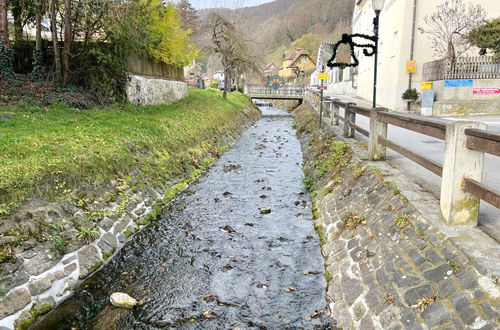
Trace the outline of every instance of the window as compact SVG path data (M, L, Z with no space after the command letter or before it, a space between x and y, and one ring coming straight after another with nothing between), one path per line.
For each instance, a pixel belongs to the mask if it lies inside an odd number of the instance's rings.
M393 34L392 48L391 57L392 57L396 56L397 48L397 39L398 31L395 31Z

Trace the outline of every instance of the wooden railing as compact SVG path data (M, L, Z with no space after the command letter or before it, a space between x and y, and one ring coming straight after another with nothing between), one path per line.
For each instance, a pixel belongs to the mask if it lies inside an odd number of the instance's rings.
M454 224L477 223L479 198L500 209L500 192L481 183L484 152L500 157L500 134L487 131L485 124L461 121L445 122L419 116L394 112L384 108L371 109L327 97L325 105L329 105L330 109L325 112L330 113L331 125L337 125L343 121L343 136L347 138L355 138L355 130L369 138L368 151L370 160L383 160L386 156L387 147L413 161L439 176L443 177L440 202L443 216L450 223ZM387 138L388 125L396 126L425 135L446 141L444 153L444 163L440 164L401 145ZM308 88L305 94L305 100L317 108L319 107L319 92ZM370 129L366 130L356 124L356 115L360 115L370 118ZM340 108L344 109L344 116L340 115ZM467 217L463 217L464 212L469 212Z
M423 64L423 80L428 81L452 79L500 79L500 61L493 57L485 56L478 56L476 57L459 57L453 62L445 59L429 62Z

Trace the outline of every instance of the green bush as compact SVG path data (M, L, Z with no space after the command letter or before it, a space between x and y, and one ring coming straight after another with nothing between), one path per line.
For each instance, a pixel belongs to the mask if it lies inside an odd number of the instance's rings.
M405 100L417 100L420 94L419 94L415 88L410 88L412 89L407 89L402 95L402 99Z

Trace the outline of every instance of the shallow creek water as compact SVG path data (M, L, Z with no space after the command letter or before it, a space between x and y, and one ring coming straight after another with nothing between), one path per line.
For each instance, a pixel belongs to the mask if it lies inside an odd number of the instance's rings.
M72 298L66 300L37 325L36 329L156 329L172 328L193 329L324 329L332 327L333 321L322 313L326 307L323 263L318 238L313 228L310 199L302 185L302 155L299 142L292 127L292 119L287 112L271 107L261 107L263 116L255 125L245 132L235 145L203 176L165 209L161 218L134 236L114 258L91 277L83 282ZM124 292L139 300L143 300L144 304L131 310L112 307L108 297L114 292ZM268 208L272 212L262 215L260 208Z

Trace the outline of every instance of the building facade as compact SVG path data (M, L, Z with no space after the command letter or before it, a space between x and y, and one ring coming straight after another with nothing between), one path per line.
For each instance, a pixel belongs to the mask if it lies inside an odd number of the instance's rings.
M316 69L316 65L307 52L300 48L297 48L296 51L283 60L283 64L279 69L279 74L284 80L288 82L303 83L308 80L311 74Z
M422 79L422 72L423 64L438 59L433 56L432 43L428 36L419 32L418 27L425 27L424 17L434 13L439 5L443 4L446 0L386 0L385 5L380 15L378 69L377 104L398 111L406 111L407 103L401 99L402 93L410 87L420 90ZM362 50L357 49L356 53L359 60L357 88L357 95L368 100L372 100L373 90L373 77L374 57L367 57L362 54ZM355 7L353 16L352 29L353 33L373 35L373 19L375 15L372 7L371 0L355 0ZM483 0L474 1L464 0L466 4L470 3L479 4L485 9L488 18L500 17L500 5L499 1ZM407 61L412 58L416 61L416 72L410 76L406 71ZM469 55L477 55L478 48L469 50Z

